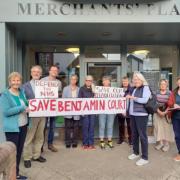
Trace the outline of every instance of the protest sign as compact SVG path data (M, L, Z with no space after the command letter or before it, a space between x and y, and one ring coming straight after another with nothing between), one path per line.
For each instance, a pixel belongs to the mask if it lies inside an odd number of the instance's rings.
M59 85L58 81L48 81L40 80L36 80L35 83L35 98L41 99L42 98L58 98L58 89Z
M32 117L44 117L55 116L74 115L78 115L99 114L110 114L125 113L126 111L126 99L123 97L119 98L70 98L50 99L35 99L29 100L29 107L31 111L30 110L29 116Z
M101 98L117 98L122 97L124 96L124 92L123 88L111 87L99 86L95 86L94 93L95 91L95 97L98 98L98 97Z

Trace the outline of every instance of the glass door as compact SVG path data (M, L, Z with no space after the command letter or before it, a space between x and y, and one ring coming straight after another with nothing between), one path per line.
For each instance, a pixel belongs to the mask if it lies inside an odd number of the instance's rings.
M116 87L118 87L120 82L120 78L121 72L120 67L121 69L121 63L119 62L91 62L87 63L87 74L92 75L94 77L94 81L95 85L101 86L102 84L102 77L105 76L110 76L112 78L111 85L111 86Z

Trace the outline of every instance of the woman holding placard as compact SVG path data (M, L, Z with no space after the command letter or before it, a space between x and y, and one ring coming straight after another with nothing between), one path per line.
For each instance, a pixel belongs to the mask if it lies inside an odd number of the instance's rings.
M5 90L2 94L0 98L0 106L2 110L3 116L3 127L7 141L10 141L14 143L16 147L17 151L16 158L16 179L27 179L27 177L19 174L19 168L21 157L27 132L28 119L27 115L28 111L29 113L28 102L22 89L20 89L21 84L22 80L22 76L17 72L13 72L9 75L8 79L9 83L9 88Z
M83 134L82 132L83 140L83 149L85 150L89 149L91 150L95 150L94 141L94 131L95 115L91 114L92 115L86 115L82 116L82 128ZM91 75L87 75L85 79L85 85L80 88L78 97L81 98L92 98L94 97L93 86L93 77Z
M140 157L139 144L139 138L141 142L142 155L141 157L136 163L137 166L142 166L148 163L148 147L147 128L148 118L148 114L144 106L148 101L151 95L151 92L147 82L143 75L139 72L135 72L133 76L133 81L134 89L131 95L127 95L126 98L129 99L129 114L131 119L132 137L133 149L133 153L127 157L130 160L134 160L139 158Z
M78 143L78 137L79 125L79 121L80 117L79 116L75 116L69 115L70 116L65 116L65 140L66 148L70 148L72 146L74 148L76 148ZM70 85L63 88L62 98L77 98L78 96L79 91L79 87L77 85L78 78L77 75L73 74L75 75L71 75L70 81Z
M108 140L107 145L111 148L115 147L113 145L112 139L113 131L114 120L115 114L99 114L99 131L100 145L101 149L105 149L106 145L104 140L105 134L105 127L107 127L107 136ZM111 85L111 78L108 76L104 76L102 79L102 83L104 87L110 87Z
M180 160L180 77L178 77L177 80L177 86L173 91L170 96L169 101L168 99L168 104L169 108L172 108L172 121L175 137L176 144L178 151L178 153L174 159L174 160L179 162Z

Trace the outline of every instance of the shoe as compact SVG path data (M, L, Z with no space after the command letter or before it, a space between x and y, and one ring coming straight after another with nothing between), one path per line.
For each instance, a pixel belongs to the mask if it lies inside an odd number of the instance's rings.
M96 150L95 146L93 145L91 145L87 148L90 150Z
M73 145L72 143L72 148L77 148L78 145L75 143Z
M128 158L130 160L134 160L140 157L140 156L133 153L134 154L129 155Z
M28 178L25 176L19 175L15 177L17 178L15 179L20 180L26 180Z
M170 147L169 144L167 144L163 146L162 151L165 152L169 151Z
M48 147L48 149L52 151L53 152L58 152L58 149L51 144L49 144Z
M124 144L124 140L119 140L118 139L117 144Z
M89 147L87 145L83 145L82 148L84 150L88 150Z
M111 148L114 148L112 141L108 141L107 145Z
M179 162L180 162L180 154L178 154L175 158L174 156L174 161Z
M160 150L162 149L164 145L163 144L159 144L155 146L155 149L159 151Z
M46 161L46 159L41 156L39 158L35 159L33 159L33 161L37 161L41 163L47 162Z
M24 167L27 168L31 168L31 161L29 160L25 160L24 163Z
M101 149L105 149L105 142L104 141L100 141L100 145Z
M72 146L70 144L66 144L66 148L70 148Z
M142 166L145 165L149 163L149 161L141 158L141 159L136 162L137 167L138 166Z

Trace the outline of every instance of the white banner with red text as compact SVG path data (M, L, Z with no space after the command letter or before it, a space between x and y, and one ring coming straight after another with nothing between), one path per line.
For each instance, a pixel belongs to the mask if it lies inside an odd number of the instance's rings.
M29 117L43 117L58 116L75 115L79 115L100 114L109 114L126 113L126 98L122 97L120 98L69 98L49 99L33 99L29 101L29 106L30 110Z

